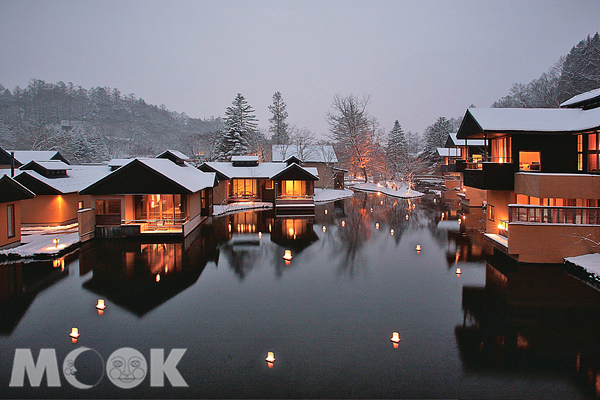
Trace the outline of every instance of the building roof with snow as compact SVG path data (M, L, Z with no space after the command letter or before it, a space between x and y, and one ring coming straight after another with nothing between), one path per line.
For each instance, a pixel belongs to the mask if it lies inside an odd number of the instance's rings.
M109 174L110 171L107 165L71 165L64 176L53 177L45 175L35 170L22 170L16 175L14 179L32 191L37 195L56 194L58 195L63 194L75 193L101 178Z
M4 151L9 155L14 152L15 159L18 163L16 166L24 165L32 161L46 161L57 160L69 164L68 160L57 151L35 151L9 150Z
M35 195L34 193L4 173L0 177L0 203L29 199L33 198Z
M560 104L560 108L576 108L589 109L593 108L600 107L600 88L599 88L575 96L571 98Z
M457 139L457 133L450 133L448 139L446 143L446 147L463 146L474 147L478 147L485 146L485 140L481 139L472 139L468 140L464 139Z
M437 150L438 154L442 157L461 157L461 149L459 148L437 148Z
M305 146L291 145L272 145L272 158L273 162L284 162L291 157L295 157L303 162L310 163L314 162L319 163L337 163L338 161L335 151L331 145L309 145Z
M587 110L566 108L560 109L520 108L469 108L466 113L457 135L457 139L478 138L498 136L508 133L580 133L600 127L600 108Z
M181 152L180 152L176 150L166 150L155 157L157 158L166 158L176 163L182 163L186 161L189 161L190 158Z
M81 194L103 195L148 194L192 194L207 188L213 188L216 184L216 177L214 173L203 172L187 163L180 165L168 159L162 158L134 158L114 171L80 190Z
M260 163L254 166L239 166L232 162L205 162L199 167L202 171L211 172L215 172L220 180L237 179L272 179L273 177L278 175L289 167L287 164L280 162L272 162ZM316 168L312 167L303 167L298 166L310 174L318 179L318 172ZM294 165L298 164L290 164Z

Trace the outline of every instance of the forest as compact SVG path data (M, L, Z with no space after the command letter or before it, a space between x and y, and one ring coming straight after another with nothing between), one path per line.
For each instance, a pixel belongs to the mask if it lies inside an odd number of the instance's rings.
M50 83L40 79L32 79L25 88L16 87L11 90L0 84L0 148L19 150L57 150L74 163L95 163L118 157L150 156L168 148L182 151L195 161L226 160L233 155L254 154L269 162L271 144L295 144L301 146L316 143L315 136L307 129L287 124L286 104L279 92L274 93L268 131L259 130L253 108L240 93L224 112L224 117L198 119L148 103L132 94L122 94L118 88L98 87L87 89L70 82ZM356 175L403 179L407 179L411 174L431 172L437 160L436 148L444 146L449 134L458 130L462 117L440 117L421 134L403 131L399 120L389 133L382 130L376 117L369 114L370 96L334 95L330 109L325 114L330 129L327 139L319 143L333 144L342 165ZM555 108L572 96L600 87L600 35L596 33L583 39L538 78L528 83L514 83L505 96L493 103L492 107L514 108L519 107Z

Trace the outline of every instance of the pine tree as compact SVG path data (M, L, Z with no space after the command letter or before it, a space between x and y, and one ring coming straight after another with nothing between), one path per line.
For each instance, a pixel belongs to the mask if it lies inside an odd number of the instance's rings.
M224 161L230 160L232 156L241 155L246 155L249 149L250 144L258 133L258 129L257 120L254 114L254 109L250 106L242 95L238 93L231 106L226 109L224 120L224 134L220 142L218 159Z
M560 96L560 101L564 101L575 95L589 91L600 87L600 36L597 32L594 36L589 36L585 39L581 40L577 45L572 48L570 52L566 57L562 70L562 74L558 85Z
M452 122L444 117L439 117L435 123L426 128L425 133L426 143L424 152L427 159L432 164L436 163L439 158L437 151L437 147L444 147L449 136L452 131Z
M269 130L272 134L272 138L273 144L281 145L282 144L289 144L288 123L285 122L288 115L286 108L286 103L282 99L281 93L278 90L273 96L273 104L268 107L274 116L269 119L270 124Z
M408 159L408 148L405 134L398 120L396 120L393 128L388 135L388 142L387 151L386 151L392 174L395 176L404 174L405 166Z

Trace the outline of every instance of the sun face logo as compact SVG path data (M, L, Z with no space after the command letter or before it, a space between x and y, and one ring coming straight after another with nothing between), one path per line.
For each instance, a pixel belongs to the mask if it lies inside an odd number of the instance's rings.
M138 351L132 348L122 348L112 353L107 362L106 368L108 377L112 383L121 388L129 389L139 385L144 379L148 370L146 361L143 355Z

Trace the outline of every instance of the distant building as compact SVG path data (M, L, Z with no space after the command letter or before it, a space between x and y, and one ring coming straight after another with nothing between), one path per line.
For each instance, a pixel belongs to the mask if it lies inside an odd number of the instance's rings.
M0 249L9 248L20 244L21 236L21 201L33 198L35 194L8 176L3 174L0 178Z
M304 167L312 167L318 170L319 180L315 182L315 187L320 188L344 189L344 176L347 171L339 167L338 159L333 147L329 145L308 145L304 146L296 145L272 145L272 162L284 162L288 163L295 162Z
M61 161L69 165L69 161L57 151L37 151L7 150L0 148L0 169L11 169L11 154L14 154L14 168L18 168L32 161Z

